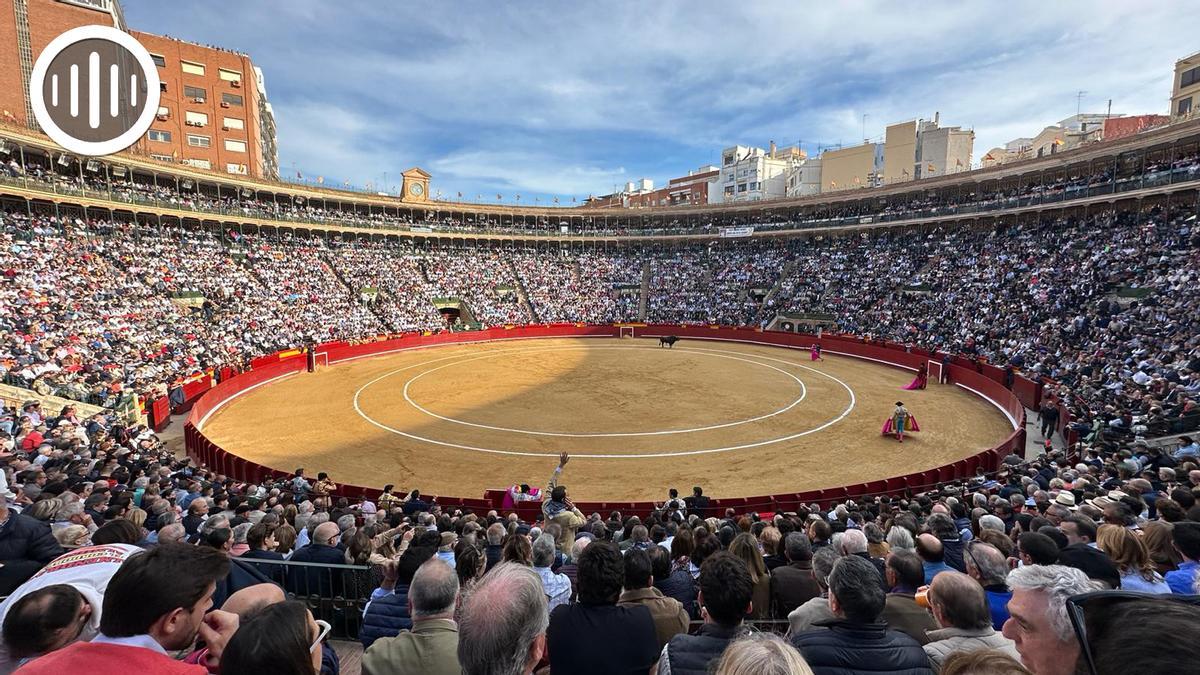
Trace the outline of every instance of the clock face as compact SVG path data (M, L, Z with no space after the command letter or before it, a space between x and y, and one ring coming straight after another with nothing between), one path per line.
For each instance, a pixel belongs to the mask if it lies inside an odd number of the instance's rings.
M424 186L420 183L413 183L410 187L410 193L414 195L419 196L424 193Z

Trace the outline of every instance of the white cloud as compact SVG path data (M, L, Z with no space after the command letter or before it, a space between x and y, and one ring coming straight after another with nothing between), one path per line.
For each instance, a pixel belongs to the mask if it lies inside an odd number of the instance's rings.
M975 128L977 156L1016 136L1029 135L1075 112L1075 91L1086 89L1085 110L1102 111L1111 97L1115 113L1166 112L1173 61L1194 49L1200 4L1091 1L926 2L919 5L878 1L826 3L698 1L654 3L435 3L418 10L399 4L345 0L335 5L313 1L238 4L158 3L129 12L135 27L157 17L168 27L145 27L246 49L264 69L280 125L281 156L330 173L367 178L418 164L432 171L436 188L470 194L504 189L582 195L609 190L615 176L653 176L660 182L707 161L728 144L855 143L862 139L862 114L869 115L866 134L879 137L888 123L940 113L943 123ZM323 108L338 110L331 125Z
M558 195L583 195L610 191L610 185L622 184L628 180L624 167L606 168L568 163L551 155L518 151L493 151L474 150L454 153L430 162L433 174L453 179L466 179L485 182L489 186L518 193Z

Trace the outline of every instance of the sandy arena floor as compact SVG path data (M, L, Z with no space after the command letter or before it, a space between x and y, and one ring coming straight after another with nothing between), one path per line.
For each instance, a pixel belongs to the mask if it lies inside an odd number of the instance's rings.
M319 368L317 374L302 373L250 391L222 407L202 428L214 442L247 459L285 470L327 471L338 483L417 488L427 493L477 497L485 490L522 482L544 485L563 449L573 454L563 478L575 500L612 501L664 499L669 486L688 494L692 485L704 486L707 495L731 497L800 491L879 479L931 468L969 456L1004 439L1013 428L1005 415L989 403L958 387L932 384L926 391L903 391L914 373L859 359L829 355L814 364L805 350L684 339L671 350L658 348L656 339L575 338L501 342L420 349ZM901 445L878 432L897 400L903 401L923 429Z

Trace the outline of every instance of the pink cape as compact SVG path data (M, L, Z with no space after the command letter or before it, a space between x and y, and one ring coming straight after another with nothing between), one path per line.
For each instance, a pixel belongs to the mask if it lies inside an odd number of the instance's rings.
M907 390L918 390L923 388L927 383L927 377L925 378L918 376L908 385L901 388Z
M920 431L919 425L917 423L914 416L910 414L908 418L909 428L905 428L905 433L916 432ZM894 433L893 420L890 416L885 423L881 432L884 435L889 435Z

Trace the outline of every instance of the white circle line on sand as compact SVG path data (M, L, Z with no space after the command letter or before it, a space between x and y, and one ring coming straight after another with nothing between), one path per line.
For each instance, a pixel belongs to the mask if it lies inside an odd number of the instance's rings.
M703 455L758 447L791 440L821 431L841 421L852 412L856 404L856 398L852 388L843 381L831 375L793 361L771 357L756 355L760 358L793 366L819 374L836 382L846 390L850 397L850 403L837 417L817 427L791 435L768 440L730 446L687 451L631 454L598 454L572 453L572 457L582 459L635 459ZM423 437L390 427L374 420L363 412L359 404L359 398L363 390L375 382L398 372L437 361L437 360L406 367L378 377L365 384L356 391L353 400L353 406L358 414L369 423L386 431L415 440L440 446L498 455L540 457L558 457L558 453L545 453L505 450L452 443ZM721 351L711 350L689 349L688 351Z
M656 436L699 432L731 427L755 422L782 414L794 408L807 397L807 388L803 381L793 374L773 366L737 356L721 353L704 354L716 358L724 358L753 364L776 371L793 380L800 386L800 395L786 406L772 412L743 420L692 428L643 432L556 432L531 430L503 427L465 421L437 414L423 407L410 397L409 388L414 382L428 374L447 368L470 362L500 357L510 354L514 350L503 350L442 365L415 375L405 383L402 393L404 399L417 410L431 417L447 422L488 430L541 436L579 438ZM651 347L544 347L546 348L523 350L527 352L546 352L606 349L626 351L660 351ZM694 350L681 349L682 353Z

